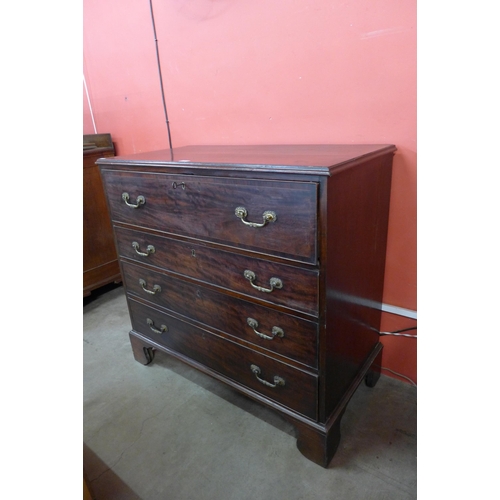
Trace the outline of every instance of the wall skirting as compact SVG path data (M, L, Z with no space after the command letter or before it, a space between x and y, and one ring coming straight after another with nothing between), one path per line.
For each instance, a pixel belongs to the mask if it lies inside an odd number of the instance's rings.
M417 311L412 310L399 307L388 304L382 303L381 306L381 311L402 316L417 320Z

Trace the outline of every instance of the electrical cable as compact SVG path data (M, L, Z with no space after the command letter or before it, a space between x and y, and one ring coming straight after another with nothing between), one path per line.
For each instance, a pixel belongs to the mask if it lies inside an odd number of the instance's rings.
M399 330L397 330L393 332L379 332L380 335L388 335L401 336L413 338L417 338L417 335L407 334L401 332L404 332L413 330L417 330L417 327L410 327L412 328L407 328Z
M160 61L157 36L156 32L153 9L152 0L149 0L152 24L156 49L156 53L158 68L160 83L163 106L167 127L169 143L170 150L172 150L172 144L170 128L167 110L164 92L163 80L162 77Z
M97 134L97 130L94 118L92 107L90 99L86 82L85 76L83 73L83 81L87 98L90 112L91 117L95 134Z
M413 380L406 376L396 372L390 369L385 367L381 367L382 370L385 370L390 372L394 374L407 380L415 387L417 387L417 385Z

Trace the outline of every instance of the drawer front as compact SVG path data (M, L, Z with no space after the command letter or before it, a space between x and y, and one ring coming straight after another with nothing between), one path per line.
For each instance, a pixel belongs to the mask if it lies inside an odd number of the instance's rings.
M112 171L103 169L102 173L113 220L170 233L204 239L233 246L315 264L317 260L317 184L308 182L291 182L252 180L122 171ZM128 193L127 203L123 198L123 193ZM245 223L257 224L263 227L254 227ZM144 203L138 203L139 197L143 197ZM136 209L126 204L138 205Z
M196 245L187 245L183 242L169 240L167 252L171 256L169 260L158 265L170 273L187 276L201 282L214 285L221 289L235 291L240 295L255 298L266 303L277 304L293 311L304 312L316 317L318 313L318 271L298 268L261 259L257 259ZM139 268L123 261L124 274L128 289L143 296L151 295L144 291L139 283L140 279L145 280L148 285L160 284L164 277L153 269L144 267ZM144 258L150 265L160 259L165 247L155 244L155 254ZM157 242L148 236L145 240L136 239L132 241L140 241L141 248L147 248L148 242ZM161 300L162 294L158 294L156 298ZM131 243L127 247L134 251ZM119 244L120 254L122 249Z
M151 296L139 286L139 276L144 276L141 268L123 264L127 278L132 284L129 291L160 306L192 320L286 357L315 369L317 365L317 323L305 320L250 302L166 275L151 275L153 285L160 283L161 291Z
M145 336L218 372L251 389L312 419L317 419L317 390L318 380L316 376L296 369L286 364L212 334L145 305L128 298L133 329ZM265 383L276 385L271 387Z

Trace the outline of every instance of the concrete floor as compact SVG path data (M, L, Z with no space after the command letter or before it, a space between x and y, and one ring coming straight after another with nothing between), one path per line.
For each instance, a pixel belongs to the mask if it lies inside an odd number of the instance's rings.
M84 419L84 469L96 500L293 500L297 499L382 500L417 499L416 388L383 375L374 389L361 385L347 407L341 423L342 436L340 446L328 469L323 469L303 457L296 447L294 428L278 415L207 376L158 351L152 365L144 366L134 360L129 343L128 333L131 327L123 287L95 292L90 299L84 299L83 317Z

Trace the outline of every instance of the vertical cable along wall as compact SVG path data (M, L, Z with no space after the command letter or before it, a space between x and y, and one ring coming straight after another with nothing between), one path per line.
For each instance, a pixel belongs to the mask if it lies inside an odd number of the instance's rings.
M169 144L170 150L172 150L172 145L170 128L167 110L164 92L164 89L160 61L158 43L156 32L154 17L153 9L152 0L149 0L152 24L155 43L156 53L158 68L161 91L162 100L168 134Z
M90 111L92 121L94 130L94 133L97 134L97 130L94 118L93 112L89 95L87 86L86 83L85 76L83 73L83 82L85 89L87 99Z

